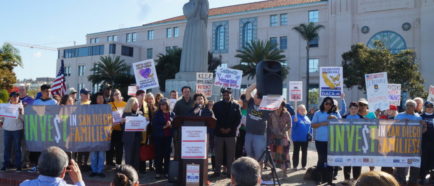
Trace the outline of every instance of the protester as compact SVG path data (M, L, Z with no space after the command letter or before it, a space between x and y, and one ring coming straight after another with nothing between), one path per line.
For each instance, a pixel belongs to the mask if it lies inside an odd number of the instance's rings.
M157 93L155 96L155 105L154 103L155 107L158 107L159 102L164 98L164 95L161 93Z
M11 163L10 161L11 157L12 149L14 149L15 158L15 163L16 171L19 172L23 169L21 168L22 162L22 157L21 144L23 136L24 129L23 124L24 126L24 116L23 118L24 110L23 106L20 101L19 93L15 92L11 92L9 96L9 103L18 106L18 118L4 117L0 117L0 126L3 130L3 137L4 157L3 166L0 170L4 171L10 167Z
M91 153L90 151L91 167L91 174L88 176L92 177L97 176L101 177L105 177L104 170L105 167L104 166L106 156L106 152L102 151L92 151ZM104 97L105 96L101 93L97 93L95 97L95 102L91 103L94 104L106 104Z
M125 156L125 163L130 165L132 166L137 170L139 170L139 165L140 161L139 156L140 143L142 140L142 132L125 132L123 136L123 140ZM122 118L124 118L128 116L142 116L142 111L141 113L139 105L139 101L136 97L132 97L127 101ZM125 120L124 119L123 124L125 124Z
M287 169L290 168L290 156L289 158L290 143L288 135L289 130L292 128L292 119L290 114L285 107L286 103L282 102L279 108L271 113L270 116L269 132L268 132L270 151L271 149L271 155L274 162L278 168L282 169L284 177L287 177Z
M90 156L90 152L78 152L77 155L76 159L77 163L81 168L83 170L89 170L88 161ZM84 88L83 87L80 91L80 105L87 105L91 104L90 96L90 92L88 89Z
M84 88L83 87L80 91L80 105L87 105L91 104L90 95L90 91L88 89Z
M152 99L149 99L150 95L146 94L144 90L138 90L136 93L136 98L138 99L140 115L144 116L148 121L152 122L152 117L155 111L155 108L153 96L152 94ZM150 136L151 130L151 124L148 124L147 129L146 131L141 132L141 136L140 145L144 145L149 144L151 140ZM146 162L144 161L139 161L140 163L139 162L140 167L136 170L140 171L144 173L146 170ZM149 170L154 170L152 166L152 160L150 160L149 163ZM148 101L153 101L149 104L148 105ZM149 97L148 98L148 99L145 98Z
M191 91L191 87L187 86L185 86L181 88L182 94L182 99L178 100L175 105L173 112L178 116L187 116L189 112L193 107L194 105L194 101L190 96Z
M112 90L112 86L109 84L103 84L101 90L102 93L104 98L104 101L107 103L111 101L110 98L111 100Z
M261 168L259 164L255 159L248 157L241 157L234 161L231 167L232 170L231 175L231 185L234 186L259 186L261 183Z
M122 140L123 134L124 133L121 126L121 121L117 121L113 123L111 140L110 149L106 154L107 157L106 162L107 166L112 166L116 164L119 165L122 163L123 149L123 144ZM123 98L121 93L120 90L116 89L113 91L112 100L114 100L108 104L110 104L112 108L112 112L118 116L121 117L123 112L126 105L126 102L123 101ZM113 156L115 156L115 163L113 163Z
M312 120L314 115L316 111L315 108L310 108L308 113L307 114L308 118L311 120Z
M241 100L240 101L241 119L240 123L237 137L236 142L235 159L237 159L242 156L245 156L244 148L246 131L245 129L246 127L246 123L247 109L248 103L246 99L246 95L244 94L243 93L240 97Z
M216 163L215 171L213 176L217 177L221 175L221 166L223 165L225 157L226 161L227 174L228 178L231 174L231 166L235 156L236 138L236 131L240 122L241 118L241 114L239 105L233 100L232 95L231 89L221 89L223 100L216 103L213 108L214 113L217 120L216 126L214 130L214 148Z
M150 121L149 118L151 114L147 103L145 100L146 95L145 91L141 90L138 90L136 93L136 97L139 104L139 110L141 113L141 115L145 117Z
M305 169L307 162L307 156L308 150L307 152L309 141L313 140L312 139L312 133L311 122L307 115L306 107L302 104L297 106L297 115L294 115L293 120L292 129L291 134L292 132L292 140L294 144L293 157L293 169L297 169L299 161L299 152L301 148L302 156L301 164L303 170Z
M60 103L62 97L60 95L56 94L52 96L54 100L58 103ZM39 99L39 98L38 97L38 99ZM36 100L37 100L37 99L36 98Z
M365 98L361 98L361 100L360 98L358 102L359 108L359 114L365 118L368 119L376 119L376 116L374 112L369 112L369 106L368 102Z
M193 109L190 110L188 115L195 116L210 117L214 117L214 115L213 111L208 108L207 105L208 100L207 99L202 93L196 93L193 97L194 102L194 106Z
M71 87L71 88L68 89L67 94L68 95L73 99L73 101L74 103L77 99L77 90L76 89Z
M342 118L349 120L359 119L363 119L363 116L362 116L358 114L359 110L359 106L358 103L354 102L351 102L349 106L349 114L343 116ZM353 178L355 180L360 176L361 172L361 167L359 166L345 166L344 169L344 176L345 180L350 180L351 176L351 172L352 170Z
M64 95L64 97L63 95L59 104L60 105L64 106L67 105L74 105L74 99L73 97L68 95Z
M178 92L176 90L172 90L171 92L170 90L170 99L174 99L177 100L178 98Z
M139 178L137 172L132 166L128 165L120 165L120 166L116 168L112 183L111 185L114 186L139 186Z
M317 166L321 173L322 181L329 183L327 184L332 184L333 176L334 176L334 172L333 168L327 165L327 159L328 137L328 121L332 119L340 119L341 115L336 111L336 107L334 104L334 100L329 97L325 97L323 101L320 106L320 110L315 113L312 120L312 126L315 130L315 143L318 155L318 159Z
M256 89L256 84L251 84L246 90L246 99L248 102L246 122L246 127L245 148L247 156L254 158L260 162L260 157L266 149L266 136L265 136L267 125L267 121L269 117L269 112L265 111L259 109L259 106L262 100L262 95L255 94L253 98L251 94L254 89Z
M28 106L26 105L31 105L33 103L34 99L31 97L27 95L27 91L25 86L20 86L19 89L20 100L24 107Z
M39 175L37 179L23 181L19 186L42 186L42 185L70 186L64 179L67 172L71 180L75 186L85 186L79 167L74 160L68 160L67 154L61 149L59 147L51 146L42 152L38 162L39 171Z
M50 97L51 91L51 86L47 84L43 84L40 88L41 92L41 97L37 99L33 102L33 105L37 106L38 105L57 105L58 102ZM40 153L41 152L30 152L29 157L30 161L33 165L37 165L38 160ZM36 166L31 169L30 168L30 172L34 172L37 171L37 167Z
M172 133L173 128L172 127L172 123L176 113L170 112L170 108L168 103L166 99L162 99L159 103L158 109L153 119L152 124L153 129L152 134L153 140L157 148L155 148L156 154L155 162L156 170L156 174L155 178L160 179L162 174L168 179L169 164L171 151ZM164 164L164 169L163 167Z
M434 129L433 125L434 115L434 105L431 101L426 101L424 105L425 108L423 113L421 116L423 121L424 120L427 124L427 130L424 134L423 132L422 140L422 144L421 146L422 150L421 159L420 176L420 180L419 184L423 184L425 180L426 174L430 173L430 184L434 184L434 172L430 171L434 168L434 149L432 148L432 144L434 144Z
M415 112L419 114L422 114L423 110L424 102L423 98L419 97L417 97L413 99L416 103L417 104L416 107Z
M377 171L370 171L362 174L358 179L355 184L355 186L400 186L400 185L395 178L391 175L385 172Z
M417 103L413 100L407 100L405 104L406 108L405 112L399 113L395 118L395 120L418 121L421 121L422 119L419 114L415 112L416 110ZM408 168L398 167L395 170L394 175L397 180L400 184L406 184L406 177L408 172ZM418 169L414 169L412 168L410 175L409 185L410 184L417 184L417 180L419 177L419 173Z
M150 117L152 117L152 116L156 111L157 110L156 99L152 93L150 92L146 94L145 99L146 102L148 106L150 114Z

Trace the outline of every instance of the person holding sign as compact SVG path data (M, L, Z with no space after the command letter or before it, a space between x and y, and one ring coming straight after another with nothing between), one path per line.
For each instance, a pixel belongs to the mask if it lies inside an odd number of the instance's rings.
M320 106L320 110L315 113L312 120L312 126L315 130L315 143L318 155L318 159L317 166L321 173L322 181L329 183L327 184L332 184L334 172L333 168L327 165L328 140L328 128L329 120L336 119L340 119L341 117L340 113L338 112L333 99L330 97L325 97L323 101Z
M132 166L137 170L139 170L139 166L140 162L139 155L140 143L142 139L142 132L125 132L123 136L123 140L125 155L125 163L130 165ZM143 114L142 113L139 109L139 101L136 97L132 97L127 101L122 118L124 118L128 116L140 116ZM125 119L123 119L122 124L122 128L125 128Z
M359 108L359 114L364 117L362 118L371 119L376 119L376 116L374 112L369 112L369 106L368 101L364 98L360 98L358 102Z
M424 183L426 175L434 168L434 149L432 148L432 144L434 144L434 128L433 124L434 116L434 104L430 101L426 101L424 105L425 108L423 113L421 116L423 120L427 123L427 131L423 134L422 139L422 152L421 159L420 178L420 183ZM430 183L433 184L434 182L434 172L431 171L430 176Z
M21 143L23 136L23 126L24 122L23 115L24 110L19 98L19 93L15 92L11 92L9 96L9 103L11 104L18 105L18 118L14 118L6 117L0 118L0 128L3 128L3 134L4 140L3 138L4 148L4 157L3 166L0 170L5 171L10 165L12 146L13 145L15 152L15 165L17 171L21 171L21 158L22 154L21 149Z
M106 152L102 151L94 151L90 153L91 165L91 169L92 173L88 176L92 177L94 176L105 177L104 170L105 167L104 166L106 156ZM91 103L94 104L105 104L105 102L104 95L101 93L97 93L95 98L95 102Z
M297 114L292 117L293 118L292 133L292 140L294 144L293 159L293 168L296 170L299 162L299 152L301 148L302 153L302 157L301 164L303 169L305 169L307 162L307 156L309 140L310 142L312 139L312 133L311 122L308 116L307 115L307 111L304 105L302 104L297 106Z
M167 179L168 177L169 165L171 150L172 135L173 131L172 126L172 122L175 116L174 112L170 112L170 108L167 99L163 99L159 102L157 111L154 116L152 122L152 134L154 145L158 148L155 148L156 153L155 162L156 170L156 174L155 178L160 179L163 174ZM164 163L164 169L162 168Z
M123 133L121 125L122 119L122 115L125 105L126 107L126 102L124 102L120 90L116 89L113 91L112 98L112 102L109 102L109 106L110 104L112 108L113 119L113 123L111 141L110 150L106 153L107 157L106 162L107 165L114 165L113 160L113 156L115 156L115 160L116 164L120 165L122 162L123 150L123 146L122 139Z
M351 102L349 106L349 114L343 116L344 119L350 119L348 120L355 119L363 119L363 116L362 116L358 114L359 108L358 104L354 102ZM344 168L344 176L345 180L350 180L351 174L350 176L352 170L353 178L355 180L360 176L361 172L361 168L360 166L356 167L347 166L345 167Z

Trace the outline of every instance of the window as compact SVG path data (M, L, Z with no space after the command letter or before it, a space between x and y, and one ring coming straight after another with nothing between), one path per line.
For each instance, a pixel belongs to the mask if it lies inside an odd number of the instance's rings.
M95 38L95 43L99 43L100 39L101 38Z
M76 57L82 57L89 56L89 47L81 47L83 48L78 48L78 56Z
M78 68L78 76L84 76L85 68L85 66L83 65L79 65Z
M132 33L132 42L136 42L137 40L137 33Z
M84 83L78 83L77 86L77 90L80 90L84 88ZM80 95L80 94L79 93L79 95Z
M99 43L100 39L98 38L91 38L90 40L90 44L92 44Z
M315 38L309 42L309 47L318 47L319 45L319 38L317 37Z
M311 10L313 11L309 11L308 14L308 21L311 22L315 23L319 22L319 11L317 10Z
M110 44L109 47L109 54L116 54L116 44Z
M152 30L148 30L147 35L148 40L153 40L154 38L154 31Z
M274 27L272 26L278 26L278 15L271 15L270 18L270 26Z
M134 51L133 47L123 46L121 48L121 55L126 56L133 57Z
M71 74L71 68L72 67L69 66L65 67L65 74L66 76L70 76Z
M280 14L280 24L281 26L288 25L288 17L287 16L289 15L285 14Z
M319 59L309 59L309 72L311 73L318 72L319 70Z
M104 53L104 45L96 45L98 46L93 46L89 47L90 51L89 51L91 56L98 55L103 55Z
M277 37L270 37L270 42L273 48L277 48L278 43L277 42Z
M250 22L248 22L243 25L243 29L242 46L243 47L247 46L248 43L252 42L253 38L253 24Z
M152 59L153 57L153 49L152 48L148 48L146 54L147 52L147 59Z
M127 43L131 42L135 42L137 39L137 33L127 33L126 36L126 41Z
M216 30L215 34L216 34L215 50L224 50L225 48L225 29L223 25L221 25L217 27Z
M173 28L174 32L174 37L179 37L179 28L177 27L175 27Z
M287 49L287 36L281 36L280 39L280 49L283 50Z
M110 42L117 41L118 37L115 35L111 35L113 36L107 36L107 42Z
M171 28L167 28L166 31L166 36L167 38L171 38L173 35L173 29Z

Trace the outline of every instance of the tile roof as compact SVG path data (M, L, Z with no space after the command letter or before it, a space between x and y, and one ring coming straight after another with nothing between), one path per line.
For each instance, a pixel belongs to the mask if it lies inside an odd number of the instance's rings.
M254 10L258 10L277 7L284 6L309 3L323 1L325 0L265 0L267 1L262 1L250 3L235 5L216 8L213 8L209 10L209 16L213 16L233 13L244 12ZM184 20L186 16L179 16L171 18L162 20L146 24L144 25L150 25L170 22Z

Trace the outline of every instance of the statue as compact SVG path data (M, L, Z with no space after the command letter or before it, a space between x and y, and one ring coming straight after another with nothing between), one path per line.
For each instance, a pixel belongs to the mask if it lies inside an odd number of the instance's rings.
M208 52L207 31L208 13L209 5L208 0L189 0L189 2L184 5L183 10L185 16L187 20L186 27L184 33L182 53L181 57L180 72L208 72Z

